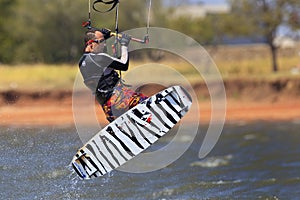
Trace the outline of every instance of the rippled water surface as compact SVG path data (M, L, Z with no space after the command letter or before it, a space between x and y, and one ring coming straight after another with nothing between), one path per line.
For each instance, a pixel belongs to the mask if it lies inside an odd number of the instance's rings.
M1 186L0 191L1 199L299 199L300 195L300 124L291 122L279 123L260 123L237 125L226 125L219 141L212 152L203 160L198 159L198 154L201 144L201 132L205 132L206 126L201 126L198 136L187 152L178 160L166 168L151 173L135 174L115 171L108 176L87 181L82 181L67 167L76 151L82 144L74 128L57 128L53 127L43 128L12 128L4 127L0 128L0 147L1 151L0 170L0 176Z

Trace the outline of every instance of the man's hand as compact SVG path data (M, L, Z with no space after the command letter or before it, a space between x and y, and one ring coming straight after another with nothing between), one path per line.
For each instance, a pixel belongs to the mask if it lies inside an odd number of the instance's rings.
M85 53L91 53L93 50L92 44L88 45L87 45L85 49Z
M120 44L123 46L128 46L130 42L131 38L131 36L127 34L122 33L122 36L119 40Z

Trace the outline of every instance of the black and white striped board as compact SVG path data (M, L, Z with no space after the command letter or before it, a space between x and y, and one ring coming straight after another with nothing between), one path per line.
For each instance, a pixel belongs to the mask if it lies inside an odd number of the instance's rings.
M83 179L88 179L95 177L102 176L120 166L139 154L150 146L169 131L188 111L192 104L192 98L185 89L180 86L172 86L150 97L125 113L104 128L82 147L73 158L72 165L77 174Z

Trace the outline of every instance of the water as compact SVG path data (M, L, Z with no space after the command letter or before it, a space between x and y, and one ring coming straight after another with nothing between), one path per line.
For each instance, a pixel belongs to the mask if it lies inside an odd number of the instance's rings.
M165 168L154 172L142 174L135 174L116 171L105 177L86 181L79 180L76 174L72 173L68 166L75 152L82 144L74 128L56 128L52 127L44 128L18 128L4 127L0 128L0 149L2 153L0 163L0 178L1 186L0 191L1 199L107 199L188 199L296 199L300 199L300 125L295 122L273 123L262 122L242 125L226 125L219 141L213 151L203 160L199 160L197 156L201 144L200 135L186 153L176 162ZM200 126L201 130L205 130L206 126Z

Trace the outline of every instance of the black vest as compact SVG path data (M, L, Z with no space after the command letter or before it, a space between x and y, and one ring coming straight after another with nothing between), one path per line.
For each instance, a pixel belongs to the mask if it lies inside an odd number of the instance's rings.
M79 63L80 71L83 77L85 85L95 94L99 103L102 104L110 97L112 93L114 88L120 79L118 73L112 68L109 67L113 61L111 58L105 55L97 54L99 55L91 54L84 54L81 58Z

